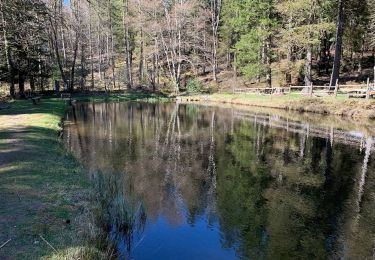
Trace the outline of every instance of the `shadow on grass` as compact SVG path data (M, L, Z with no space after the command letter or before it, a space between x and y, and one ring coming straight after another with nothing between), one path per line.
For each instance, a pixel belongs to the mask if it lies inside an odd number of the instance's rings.
M79 230L79 224L75 218L83 211L88 200L88 181L81 167L70 154L66 154L58 138L55 130L41 127L26 127L17 131L2 131L0 138L0 148L1 152L0 167L0 196L2 200L0 211L0 243L12 239L0 252L0 259L8 257L15 258L35 259L51 253L53 249L39 237L43 237L56 248L60 249L78 245L84 242L77 234Z
M36 120L15 122L14 127L6 128L0 132L0 196L2 200L0 207L0 244L10 239L9 243L0 250L0 259L38 259L42 258L55 259L112 259L116 254L117 241L132 234L132 224L136 219L130 203L120 189L119 178L114 179L111 174L107 175L97 173L90 181L88 174L69 152L67 153L58 137L58 129L57 125L66 108L61 101L51 99L39 107L34 109L23 101L17 102L17 109L13 110L11 115L41 113L43 117L36 117L41 121L40 126L35 126ZM46 125L46 118L54 121ZM51 110L51 106L58 109L56 113ZM24 126L31 121L32 125Z
M62 100L55 98L43 98L40 104L34 106L30 100L18 100L10 102L11 109L0 110L0 122L3 126L0 132L0 196L2 201L0 205L0 244L11 239L0 251L0 259L36 259L43 258L66 259L70 255L85 259L99 258L106 259L114 254L106 243L111 241L115 244L119 237L125 237L133 231L131 223L135 221L132 211L128 211L129 202L125 199L124 194L117 190L113 194L96 188L114 186L113 179L107 180L102 178L94 179L94 189L85 171L72 155L66 152L58 136L60 121L68 107ZM153 97L147 94L121 96L119 100L124 101L133 101ZM117 96L112 96L107 99L101 97L95 100L115 101ZM113 229L117 230L110 239L108 232ZM98 180L104 180L103 184L98 184ZM26 115L26 117L15 117L19 115ZM100 237L95 241L94 237Z
M52 114L58 116L62 116L66 109L66 105L60 99L56 98L42 98L40 103L34 105L31 100L14 100L7 103L10 107L7 109L0 110L0 115L9 115L30 114L36 114L34 113L43 114Z
M81 217L88 207L90 186L87 174L75 159L65 151L58 137L59 123L67 108L63 101L55 98L47 98L37 105L33 105L30 100L18 100L9 103L12 108L0 111L0 123L2 127L0 133L0 195L1 199L0 210L0 244L11 239L0 251L0 259L37 259L52 255L55 250L64 251L70 248L79 248L87 246L82 234ZM15 117L18 115L27 115L24 117ZM42 236L47 242L43 241Z
M7 103L10 108L0 110L0 115L9 115L32 114L50 114L62 117L68 106L61 99L51 96L41 98L41 102L36 105L33 104L31 100L14 100ZM92 95L78 94L73 96L73 99L77 101L95 101L99 102L102 101L106 102L113 101L137 101L160 102L167 102L172 100L165 96L158 94L138 92L131 92L123 94L103 95ZM1 123L1 117L0 120Z

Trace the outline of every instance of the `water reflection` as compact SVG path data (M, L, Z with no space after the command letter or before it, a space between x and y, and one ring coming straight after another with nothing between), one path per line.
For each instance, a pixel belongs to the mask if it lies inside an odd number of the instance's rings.
M363 259L373 257L375 232L374 160L371 155L374 151L374 137L355 128L344 130L331 126L326 126L273 114L192 105L131 103L79 103L67 116L67 124L65 128L65 143L92 173L100 171L109 180L98 195L108 200L109 231L117 242L121 256L139 259L231 259L235 258L276 259L336 258ZM130 227L122 224L123 219L130 218Z

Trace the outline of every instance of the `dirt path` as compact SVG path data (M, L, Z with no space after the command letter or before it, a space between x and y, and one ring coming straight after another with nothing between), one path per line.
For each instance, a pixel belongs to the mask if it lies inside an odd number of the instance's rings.
M67 156L57 135L61 118L65 110L65 106L61 101L51 100L36 108L26 101L20 101L14 104L12 109L0 111L0 196L1 200L0 207L0 245L11 239L7 244L0 248L0 259L34 259L47 258L55 252L41 237L45 238L58 251L79 245L81 241L77 233L78 224L76 220L84 202L84 191L82 187L84 176L80 175L83 171L73 158Z
M22 178L16 172L17 166L22 164L22 163L32 151L30 146L25 141L25 127L18 125L18 122L22 122L24 116L17 116L17 118L10 118L6 116L0 116L0 120L1 124L0 131L7 134L6 139L1 139L2 147L0 153L0 160L1 190L0 192L2 200L0 223L0 243L10 240L0 252L0 259L12 259L17 257L8 255L9 248L18 248L22 251L27 244L34 243L32 233L27 230L27 224L34 224L27 221L27 216L32 212L41 210L41 203L37 203L38 199L38 194L30 187L25 186L21 187L16 180ZM26 168L22 173L27 174Z

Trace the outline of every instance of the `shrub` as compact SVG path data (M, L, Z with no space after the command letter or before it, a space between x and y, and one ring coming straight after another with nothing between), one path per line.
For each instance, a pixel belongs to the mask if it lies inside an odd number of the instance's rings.
M217 93L219 91L219 87L220 88L218 83L214 81L210 82L208 85L207 92L210 94Z
M191 79L187 82L186 89L188 93L201 93L203 90L203 86L201 82L196 79Z

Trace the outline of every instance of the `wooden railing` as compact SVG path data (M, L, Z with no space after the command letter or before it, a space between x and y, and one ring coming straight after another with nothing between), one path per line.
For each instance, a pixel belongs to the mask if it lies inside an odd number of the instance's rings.
M254 123L262 125L285 130L288 132L305 135L307 137L312 136L322 138L326 138L330 139L332 145L335 142L341 143L349 145L357 145L362 150L365 141L370 139L371 143L375 143L375 136L368 136L362 133L354 131L346 131L339 129L335 129L332 127L327 127L312 125L308 123L289 119L278 116L274 116L260 113L250 112L246 112L243 111L239 112L235 112L234 116L237 118L248 120ZM370 150L375 150L375 146L371 145Z
M319 86L315 85L307 86L298 86L280 87L248 88L234 88L232 93L257 94L267 94L278 95L287 94L300 91L301 95L316 96L325 96L332 95L336 97L339 94L345 94L351 97L360 97L368 99L371 97L375 96L375 87L373 83L369 84L369 79L367 84L345 85L341 85L337 83L336 86Z

